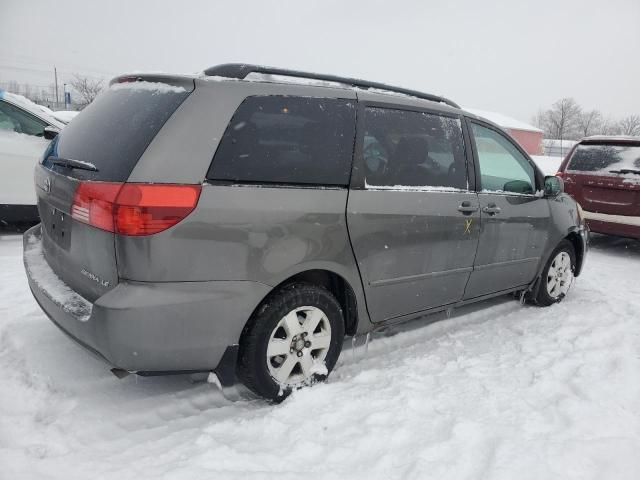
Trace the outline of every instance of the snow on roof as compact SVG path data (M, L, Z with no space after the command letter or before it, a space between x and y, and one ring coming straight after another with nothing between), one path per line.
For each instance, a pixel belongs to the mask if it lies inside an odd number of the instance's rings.
M537 132L542 132L542 130L529 124L500 113L471 108L462 107L467 111L480 117L483 117L504 128Z
M634 142L640 142L640 136L614 135L595 135L591 136L585 137L580 140L582 142Z

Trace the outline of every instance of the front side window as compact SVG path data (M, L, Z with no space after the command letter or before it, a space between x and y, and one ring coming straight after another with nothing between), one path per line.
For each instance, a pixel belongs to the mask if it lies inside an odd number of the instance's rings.
M525 156L504 136L496 131L471 122L471 128L476 145L481 177L481 187L483 191L502 192L525 194L533 194L535 190L535 169Z
M582 171L607 174L612 173L624 173L629 170L636 171L640 171L640 145L587 144L580 144L573 153L568 166L568 170L575 171Z
M411 187L424 188L467 189L466 167L464 145L460 120L455 118L428 113L373 107L365 108L364 133L361 148L366 188L384 187L391 188Z
M35 136L44 136L44 129L47 125L47 123L30 114L19 108L4 101L0 101L0 129Z
M239 107L227 128L216 152L207 177L211 180L284 184L336 185L343 186L348 185L349 181L355 132L355 101L342 99L280 96L257 96L247 98Z

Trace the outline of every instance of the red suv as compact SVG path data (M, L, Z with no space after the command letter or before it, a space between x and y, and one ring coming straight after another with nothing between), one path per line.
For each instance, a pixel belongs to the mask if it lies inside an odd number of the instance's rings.
M636 238L640 239L640 137L594 136L583 139L574 146L563 161L557 175L564 179L565 191L574 197L584 210L584 216L593 232Z

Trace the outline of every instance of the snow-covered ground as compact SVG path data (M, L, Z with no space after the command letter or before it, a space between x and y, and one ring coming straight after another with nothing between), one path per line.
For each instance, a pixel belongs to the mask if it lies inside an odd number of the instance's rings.
M194 384L184 377L116 379L103 364L78 347L47 320L30 295L22 267L19 235L0 236L0 479L103 479L300 478L529 479L640 479L640 242L595 236L585 271L563 303L544 309L521 305L507 297L455 312L454 318L436 323L416 322L395 336L374 338L367 353L346 349L328 383L297 392L281 405L273 406L256 400L229 402L209 383Z

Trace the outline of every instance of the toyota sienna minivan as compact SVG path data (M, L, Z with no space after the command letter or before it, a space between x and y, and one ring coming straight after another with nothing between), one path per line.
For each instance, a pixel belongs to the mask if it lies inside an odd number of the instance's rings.
M564 192L560 177L544 177L529 156L498 126L461 110L455 103L442 97L366 81L232 63L207 69L201 76L137 75L119 77L52 142L34 173L41 223L24 234L24 261L32 293L55 325L112 365L116 374L150 375L213 371L224 386L238 379L261 397L279 401L295 388L326 378L338 359L345 336L356 337L407 320L511 292L543 307L562 300L582 267L587 249L587 236L579 205Z

